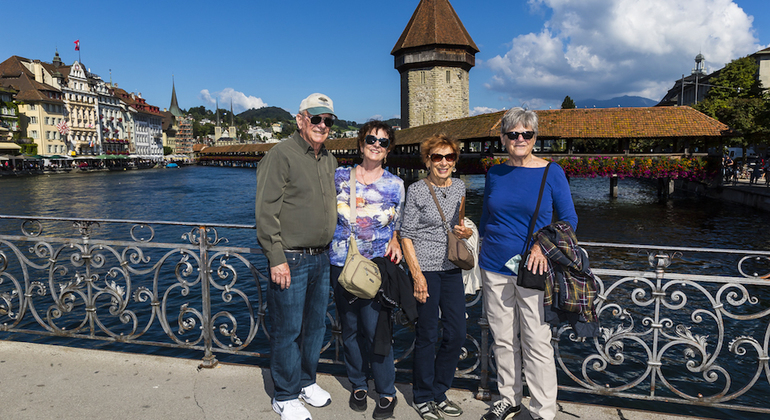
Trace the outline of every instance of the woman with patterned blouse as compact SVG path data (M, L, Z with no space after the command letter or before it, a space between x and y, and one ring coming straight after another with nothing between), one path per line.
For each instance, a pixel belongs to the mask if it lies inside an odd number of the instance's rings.
M330 248L331 274L331 283L334 289L335 302L341 320L345 367L353 389L348 403L353 411L365 411L367 407L367 374L371 374L380 400L372 413L375 419L391 418L396 404L395 373L393 349L386 356L374 355L372 348L381 304L375 299L354 298L339 284L338 279L346 260L351 232L350 218L350 176L353 168L343 167L336 170L335 178L338 222ZM383 168L388 152L394 148L394 133L390 126L380 121L369 121L361 128L358 135L358 145L363 162L355 167L356 191L356 221L353 230L359 252L366 258L388 257L395 263L401 262L402 254L398 239L405 193L403 181Z
M462 180L452 177L460 151L456 142L444 135L434 135L421 143L420 147L422 159L428 170L428 177L411 185L408 191L401 230L402 244L414 286L414 295L417 302L418 317L415 328L413 383L414 406L422 418L428 420L438 420L446 416L460 416L463 411L457 404L447 398L446 392L451 386L462 348L466 338L465 295L461 269L448 260L447 229L452 228L457 235L464 239L471 237L472 229L463 226L461 215L465 199L465 186ZM429 184L433 189L449 226L445 227L429 189ZM437 351L439 319L443 327L442 339Z

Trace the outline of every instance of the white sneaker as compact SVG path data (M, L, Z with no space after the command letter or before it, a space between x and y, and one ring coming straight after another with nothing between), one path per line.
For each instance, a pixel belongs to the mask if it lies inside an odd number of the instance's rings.
M314 407L323 407L328 406L331 402L331 397L329 393L321 388L316 382L306 387L302 388L300 396L304 401Z
M310 412L305 408L303 403L297 399L282 401L276 401L273 397L272 404L273 410L281 416L281 420L312 420Z

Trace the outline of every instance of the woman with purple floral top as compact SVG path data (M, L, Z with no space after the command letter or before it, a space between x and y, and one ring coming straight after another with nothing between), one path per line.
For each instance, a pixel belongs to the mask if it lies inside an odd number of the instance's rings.
M372 376L379 399L373 413L375 419L391 418L396 404L395 371L392 348L387 356L374 355L372 348L381 304L375 299L351 298L338 281L348 253L348 242L351 234L350 213L350 176L353 168L343 167L336 170L335 181L337 196L337 225L329 251L331 264L331 282L334 292L336 306L341 320L345 365L352 388L349 404L354 411L365 411L367 406L368 376ZM405 194L403 181L383 168L388 152L394 148L394 133L390 126L380 121L370 121L359 130L358 141L362 164L355 166L356 192L356 221L353 230L359 252L366 258L388 257L395 263L401 262L402 254L398 239Z

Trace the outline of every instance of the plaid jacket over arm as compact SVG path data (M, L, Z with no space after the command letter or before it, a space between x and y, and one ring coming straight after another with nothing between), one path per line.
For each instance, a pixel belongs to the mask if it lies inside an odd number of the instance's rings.
M535 237L549 261L548 276L546 280L544 305L557 312L559 320L569 320L573 325L579 336L584 336L571 317L561 313L577 314L575 321L582 323L595 323L588 330L582 329L589 336L597 336L598 332L598 321L595 311L595 301L597 294L597 281L589 266L587 254L578 244L578 240L570 224L561 220L543 228L536 233Z

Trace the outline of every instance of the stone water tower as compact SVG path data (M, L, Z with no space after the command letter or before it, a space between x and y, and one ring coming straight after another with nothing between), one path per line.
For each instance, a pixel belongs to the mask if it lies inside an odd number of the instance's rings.
M475 54L480 51L465 28L448 0L421 0L410 20L391 53L394 57L395 67L400 72L401 84L401 114L402 128L406 128L450 120L469 116L469 71L475 64Z

